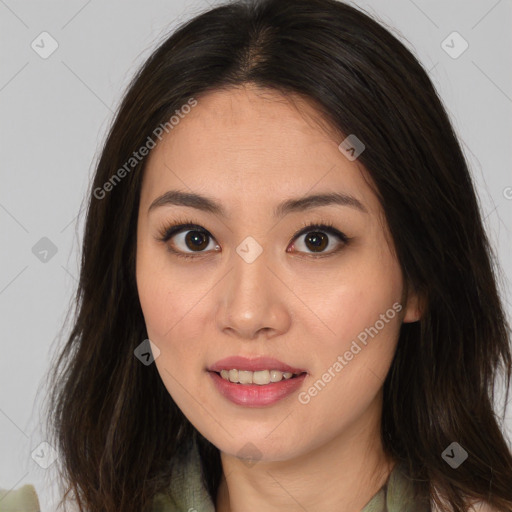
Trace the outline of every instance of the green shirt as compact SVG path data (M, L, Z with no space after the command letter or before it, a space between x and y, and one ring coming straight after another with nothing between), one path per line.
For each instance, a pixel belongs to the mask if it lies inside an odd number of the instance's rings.
M173 499L163 494L159 494L154 498L152 512L215 512L215 507L201 479L201 472L200 459L196 444L194 443L186 464L177 471L176 476L171 485ZM430 512L430 507L413 502L412 486L402 466L396 464L386 483L372 498L360 512ZM40 512L39 501L34 487L29 484L15 490L8 491L0 488L0 512Z

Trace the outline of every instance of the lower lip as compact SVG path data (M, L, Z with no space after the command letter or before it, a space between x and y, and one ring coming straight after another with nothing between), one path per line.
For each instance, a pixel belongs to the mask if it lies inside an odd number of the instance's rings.
M307 374L304 373L299 376L277 382L264 385L231 383L223 378L215 372L209 371L211 377L219 392L226 398L238 405L242 405L248 407L259 407L273 404L288 396L300 388Z

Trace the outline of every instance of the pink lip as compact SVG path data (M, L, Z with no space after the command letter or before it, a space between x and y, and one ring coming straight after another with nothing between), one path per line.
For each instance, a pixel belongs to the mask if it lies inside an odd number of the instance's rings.
M207 369L212 372L219 372L222 370L228 370L235 369L249 371L276 370L283 372L300 373L307 372L305 369L295 368L273 358L265 357L261 357L250 359L239 356L233 356L219 360Z
M256 407L269 406L290 395L299 389L302 385L307 374L303 373L296 377L274 383L270 383L265 385L232 383L222 378L219 374L214 371L209 371L208 373L212 379L216 388L221 395L235 404L247 407Z

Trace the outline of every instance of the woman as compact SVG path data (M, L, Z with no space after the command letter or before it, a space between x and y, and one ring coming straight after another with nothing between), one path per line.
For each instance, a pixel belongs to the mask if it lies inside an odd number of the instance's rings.
M512 454L493 412L493 382L500 369L510 382L511 358L506 320L497 290L490 249L467 165L444 109L428 77L414 56L390 33L362 12L334 0L266 0L259 2L236 2L212 9L183 25L152 54L130 85L106 140L92 185L84 237L76 319L67 344L56 365L50 416L67 492L86 511L166 510L231 511L260 509L373 511L438 510L512 510Z

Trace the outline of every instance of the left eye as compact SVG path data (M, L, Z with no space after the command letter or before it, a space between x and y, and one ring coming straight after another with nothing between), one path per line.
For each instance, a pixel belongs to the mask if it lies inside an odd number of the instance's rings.
M169 251L179 257L188 258L193 258L201 255L205 253L210 249L219 250L220 247L209 232L200 226L188 223L184 225L176 225L166 229L161 234L159 240L163 242L174 241L168 247ZM292 237L292 241L291 247L295 249L299 248L301 252L305 252L309 255L315 257L327 256L336 252L345 246L350 239L343 233L332 226L323 224L313 224L305 227L298 232ZM332 238L337 239L339 247L326 253L325 250L337 244L329 239ZM304 236L303 242L299 239ZM177 245L178 249L173 248ZM287 252L293 252L288 249Z
M335 252L332 248L332 246L337 244L329 239L333 238L337 238L338 243L342 245L347 242L347 238L341 233L329 228L312 230L308 227L308 231L304 232L298 236L298 242L293 243L293 247L302 251L306 252L309 250L315 253L324 253L327 248L331 249L328 254Z

